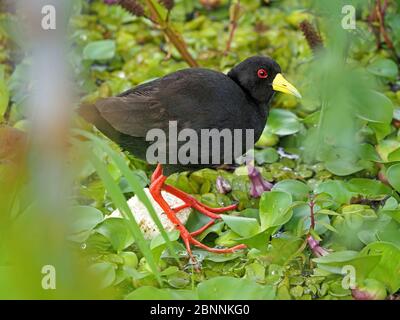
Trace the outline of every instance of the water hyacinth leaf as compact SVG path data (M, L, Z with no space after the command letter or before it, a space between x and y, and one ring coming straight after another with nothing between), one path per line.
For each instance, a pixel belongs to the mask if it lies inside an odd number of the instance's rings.
M294 201L303 201L307 200L311 190L309 186L302 182L297 180L293 180L287 179L289 180L282 180L275 184L272 190L283 191L289 193L292 197Z
M127 221L125 219L117 218L108 218L101 223L96 229L96 233L97 232L108 238L114 249L118 252L126 248L131 245L135 241L127 225Z
M349 261L353 259L358 255L358 251L353 251L349 250L347 251L343 251L333 252L328 255L316 258L313 259L314 262L322 264L340 263Z
M377 151L384 162L389 162L389 155L396 151L396 150L400 148L400 142L394 139L385 139L376 146Z
M400 164L395 164L388 169L386 174L389 182L396 191L400 192Z
M271 133L275 134L279 136L283 136L290 135L296 133L301 129L301 125L296 115L288 110L278 109L271 109L267 122L266 130Z
M98 224L103 220L103 216L102 212L95 208L87 206L76 206L71 208L69 231L70 235L69 234L68 238L73 241L81 242L86 240L90 233L95 227Z
M284 225L285 230L293 230L291 231L300 230L297 228L300 228L299 224L301 224L301 229L304 233L309 230L311 225L310 208L308 204L302 204L293 208L293 215L289 222ZM326 224L330 224L330 220L327 215L319 214L317 209L316 211L315 220L315 230L318 234L322 234L327 231Z
M252 218L241 217L230 215L226 215L222 214L221 216L223 220L229 227L231 229L236 233L245 238L250 237L260 232L260 228L259 224L257 220L258 219Z
M238 252L228 254L224 254L209 252L202 250L203 251L197 250L193 250L193 254L199 257L201 257L202 260L206 261L210 261L220 263L234 260L238 258L239 257L243 257L243 252L238 251Z
M372 128L375 134L377 141L379 142L383 140L385 138L392 132L392 128L390 123L374 123L372 122L367 125L371 128Z
M273 286L265 286L257 284L250 280L224 276L223 276L210 279L203 282L198 285L197 290L199 299L204 300L274 300L276 293L276 288Z
M383 161L374 147L370 144L361 144L360 147L360 158L364 160L378 162L383 162Z
M328 263L319 263L318 267L322 269L336 274L347 275L354 270L355 280L357 283L361 283L366 278L370 277L371 273L378 265L381 260L381 255L375 255L365 256L358 254L357 256L351 259L344 261Z
M396 162L400 161L400 148L397 149L393 151L388 154L387 158L389 162Z
M266 148L264 149L255 151L255 160L257 164L261 165L267 163L273 163L279 160L279 155L277 151L273 148Z
M270 243L270 245L265 253L265 258L272 264L283 266L293 260L296 256L296 254L302 254L298 251L305 243L303 239L295 237L291 237L287 238L273 238Z
M95 277L99 279L99 285L101 288L105 288L111 286L115 280L116 278L116 265L112 263L106 262L100 262L94 264L89 267L89 272L91 272Z
M292 198L290 194L286 192L280 191L272 191L263 193L260 200L260 219L262 231L272 227L276 227L282 225L288 221L291 217L293 212L291 208Z
M267 249L267 245L272 234L276 228L275 227L271 227L253 236L246 238L240 238L236 239L237 243L242 243L246 245L246 246L250 248L254 248L259 250L264 253Z
M358 109L358 115L361 119L366 120L371 122L384 123L390 123L392 119L393 115L393 111L394 109L393 104L390 99L383 94L379 92L374 91L370 91L367 95L363 97L362 104Z
M328 180L321 183L316 187L314 191L316 194L325 193L329 194L338 204L342 204L349 203L353 195L348 189L346 184L344 181L336 180Z
M390 243L382 242L375 242L366 246L360 253L362 255L382 255L382 258L379 263L374 270L370 273L369 277L380 281L386 285L389 289L390 293L396 292L400 287L400 248Z
M161 289L149 286L144 286L135 290L126 296L124 300L197 300L198 298L196 292L189 290L183 290Z
M101 40L99 41L92 42L88 44L87 44L83 51L83 58L86 60L104 60L111 59L115 56L116 48L115 41L113 40Z
M345 148L341 148L329 148L328 152L324 152L322 157L321 157L324 162L326 169L336 175L340 176L344 176L352 174L362 170L364 168L359 163L359 159L357 153L353 150Z
M161 256L164 251L167 247L167 244L165 240L161 234L160 234L151 240L150 247L151 249L156 262L158 263ZM178 230L173 230L175 231L168 232L169 241L172 245L172 242L178 240L180 235ZM175 250L171 252L175 255Z
M395 79L397 77L398 73L398 67L396 63L392 60L391 59L381 58L383 59L378 59L372 62L367 68L368 71L373 74L378 76L387 78L391 79Z
M352 192L356 195L361 195L367 198L377 198L384 197L392 192L391 188L381 182L382 181L363 178L352 178L347 184L348 190Z

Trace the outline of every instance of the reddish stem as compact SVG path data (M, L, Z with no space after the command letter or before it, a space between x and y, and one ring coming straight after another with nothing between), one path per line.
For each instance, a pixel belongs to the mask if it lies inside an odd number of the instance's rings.
M310 218L311 220L310 229L314 230L315 226L315 215L314 211L315 203L312 199L309 203L310 211Z

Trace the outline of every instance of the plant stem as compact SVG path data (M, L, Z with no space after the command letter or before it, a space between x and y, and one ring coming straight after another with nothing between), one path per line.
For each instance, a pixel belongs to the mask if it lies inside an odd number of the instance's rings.
M230 25L230 32L228 40L226 44L226 49L225 47L224 55L227 55L229 53L236 29L237 29L237 22L231 22Z
M152 17L155 21L161 28L162 30L181 55L182 59L186 61L190 67L197 67L199 66L195 59L192 56L188 50L186 44L180 35L175 31L167 20L164 20L152 1L153 0L146 0L147 5L150 11Z
M310 225L310 229L314 229L315 227L315 215L314 210L315 204L314 200L312 200L309 202L310 212L310 217L311 221Z
M240 4L240 0L239 0L230 6L230 18L229 33L229 37L225 48L224 55L226 55L229 53L234 36L238 26L238 22L242 12L242 8Z

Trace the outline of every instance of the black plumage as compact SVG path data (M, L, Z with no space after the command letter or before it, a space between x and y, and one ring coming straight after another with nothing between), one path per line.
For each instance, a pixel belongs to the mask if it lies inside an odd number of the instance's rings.
M178 130L189 128L193 129L200 134L200 129L253 129L255 142L259 138L266 123L270 102L274 94L274 80L281 70L278 64L270 58L259 56L255 56L247 59L236 66L227 74L207 69L199 68L186 69L175 72L153 81L140 85L117 96L99 100L95 105L82 106L80 112L87 120L93 124L108 137L139 158L146 159L146 151L150 143L145 140L146 135L151 129L158 128L168 133L169 121L177 121ZM164 168L167 173L192 169L198 169L211 164L203 164L175 165L168 163L168 158ZM224 164L223 143L221 143L220 165ZM244 137L242 143L242 154L246 152ZM178 150L181 145L186 142L178 142ZM261 75L260 70L266 71ZM240 156L236 153L232 157Z

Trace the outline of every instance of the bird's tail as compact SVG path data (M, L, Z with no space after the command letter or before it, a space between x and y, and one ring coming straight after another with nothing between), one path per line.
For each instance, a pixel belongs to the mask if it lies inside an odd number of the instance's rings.
M77 108L77 113L88 122L92 124L105 135L111 139L114 140L119 137L119 133L104 119L99 111L96 106L96 104L84 103Z

